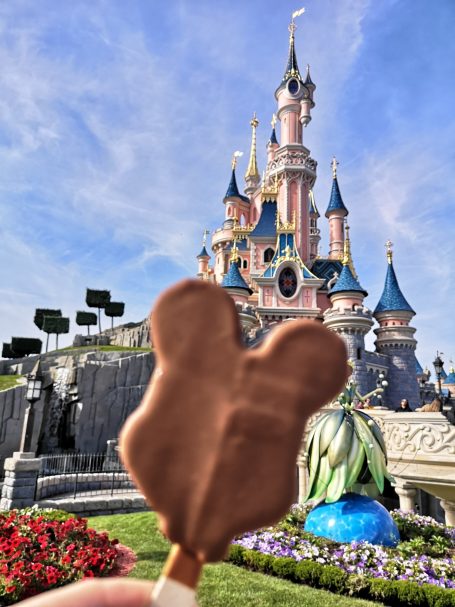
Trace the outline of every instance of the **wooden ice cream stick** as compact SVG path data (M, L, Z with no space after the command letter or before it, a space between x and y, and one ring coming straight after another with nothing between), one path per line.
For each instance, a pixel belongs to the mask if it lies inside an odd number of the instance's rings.
M195 607L196 603L196 589L202 569L203 563L185 551L181 546L174 544L172 547L160 577L153 590L151 607L169 607L173 606L182 607Z

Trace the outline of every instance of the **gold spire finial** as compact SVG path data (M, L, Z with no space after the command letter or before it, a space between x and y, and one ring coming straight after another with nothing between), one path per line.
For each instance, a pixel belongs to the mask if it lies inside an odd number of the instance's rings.
M385 244L387 257L387 260L389 264L392 264L393 252L392 250L393 244L389 239Z
M257 165L256 154L256 129L259 124L259 122L256 116L256 112L254 112L252 120L250 122L252 129L252 137L250 155L249 162L247 170L245 174L245 179L252 178L255 180L259 180L259 173Z
M275 129L277 121L277 117L275 113L274 113L272 117L271 124L272 128Z
M337 177L337 165L339 165L339 162L337 161L335 156L334 155L331 163L333 179L336 179Z
M237 236L234 236L233 243L231 251L230 262L233 263L238 261L239 257L237 243Z
M344 248L344 252L342 260L343 266L348 265L354 278L356 279L358 278L355 270L352 258L351 249L350 238L349 234L350 228L346 221L345 224L345 233Z
M243 155L243 152L239 151L236 151L233 153L231 165L233 170L235 170L237 163L237 159Z

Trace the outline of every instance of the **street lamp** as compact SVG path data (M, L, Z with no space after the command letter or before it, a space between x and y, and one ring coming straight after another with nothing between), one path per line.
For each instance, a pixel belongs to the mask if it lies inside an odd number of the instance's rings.
M443 369L443 364L444 364L440 356L441 355L438 351L436 357L433 363L437 377L438 385L439 395L441 398L442 394L441 380L441 376Z
M377 390L381 389L380 393L376 394L376 398L377 398L380 406L382 403L382 396L381 392L388 386L388 382L385 380L385 376L384 373L380 372L376 381L376 388Z
M26 409L23 425L20 446L20 452L30 452L33 435L34 417L34 403L40 399L42 391L43 381L43 377L41 372L40 361L38 360L32 371L27 377L26 399L29 403Z

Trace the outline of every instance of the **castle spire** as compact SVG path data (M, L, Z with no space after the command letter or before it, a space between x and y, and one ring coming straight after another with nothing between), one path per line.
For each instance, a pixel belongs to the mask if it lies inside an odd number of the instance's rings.
M243 155L243 152L237 151L233 153L231 164L232 170L231 177L225 197L225 198L232 197L242 198L238 189L235 172L238 158Z
M257 187L260 177L257 164L256 151L256 130L259 122L256 116L256 112L254 112L252 120L250 122L252 129L252 136L251 143L250 156L248 165L247 170L245 174L245 178L248 188Z
M289 44L289 48L288 59L286 67L285 73L282 80L282 84L286 83L290 78L294 77L303 82L303 80L298 67L296 55L295 50L295 31L297 27L295 24L294 19L304 13L304 9L303 8L292 13L291 22L288 29L290 33Z
M393 257L392 247L393 243L389 240L386 242L387 260L388 264L384 288L380 299L375 309L374 314L385 312L397 311L410 312L413 316L415 313L405 298L399 286L393 265L392 259Z
M348 265L354 278L357 279L358 277L355 271L352 258L350 241L349 230L350 230L349 225L345 221L345 234L344 249L342 262L344 266Z
M276 126L277 118L275 112L272 117L271 123L272 129L271 135L268 143L269 145L273 145L274 144L279 145L279 143L276 136Z

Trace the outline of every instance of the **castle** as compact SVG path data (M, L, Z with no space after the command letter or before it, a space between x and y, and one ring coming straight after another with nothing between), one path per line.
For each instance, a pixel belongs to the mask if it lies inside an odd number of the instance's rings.
M333 181L329 202L325 213L329 226L329 250L327 256L319 253L320 231L318 224L320 217L312 191L316 178L317 163L303 143L303 133L311 118L316 87L311 78L308 65L304 78L299 70L295 49L295 24L293 18L290 25L289 53L284 75L275 92L277 111L272 120L272 131L267 144L267 165L261 180L256 157L256 132L258 121L255 114L251 120L252 134L250 155L246 173L244 195L239 191L236 174L238 151L234 154L230 181L224 198L225 218L221 226L212 234L211 245L213 261L207 250L205 232L202 251L198 256L198 278L220 284L234 298L245 334L250 336L259 330L259 334L275 323L300 318L317 319L344 338L353 366L353 376L362 395L376 388L385 375L388 383L383 395L383 404L396 408L402 398L407 398L413 408L419 405L418 364L415 356L416 342L410 322L415 313L400 290L392 259L392 242L387 243L387 268L383 293L373 312L364 303L367 293L361 285L354 267L347 219L348 210L343 200L338 180L336 158L332 162ZM365 350L365 337L377 320L375 352ZM277 123L281 126L278 136Z

